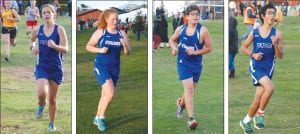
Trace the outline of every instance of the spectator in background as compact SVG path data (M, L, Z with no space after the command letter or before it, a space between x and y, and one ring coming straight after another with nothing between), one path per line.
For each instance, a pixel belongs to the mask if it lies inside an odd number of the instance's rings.
M182 13L180 13L178 18L177 19L177 27L181 26L182 24L183 26L183 20L184 12Z
M300 17L300 3L299 1L297 8L298 8L298 13Z
M56 13L56 21L58 17L59 16L61 7L58 0L54 0L53 6L54 6Z
M277 9L276 12L275 25L276 28L279 28L281 26L284 19L283 12L279 9Z
M135 25L136 33L136 37L137 41L140 41L140 37L141 31L145 30L143 28L143 20L141 16L140 17L139 16Z
M229 4L229 13L233 14L234 16L235 14L236 9L236 5L235 1L230 1Z
M69 0L67 4L68 6L69 17L72 17L72 0Z
M254 22L255 24L255 19L259 17L258 16L256 13L256 2L254 1L252 1L250 6L246 8L246 10L244 14L244 23L247 27L248 31L247 29L247 32L242 35L241 34L240 40L244 40L248 37L249 33L253 30Z
M128 25L129 22L129 20L128 16L125 20L125 21Z
M93 29L93 23L94 23L92 19L89 19L87 23L88 27L88 29Z
M213 20L214 16L214 11L212 7L209 12L209 20Z
M159 18L156 17L156 18L153 25L153 52L156 52L157 48L161 41L159 34L159 20L160 22Z
M229 19L229 69L230 73L229 74L229 78L234 78L235 76L235 66L234 61L235 57L238 52L238 33L237 28L236 28L238 23L237 22L236 18L232 15L231 15Z
M173 32L176 30L177 26L177 22L178 14L174 15L172 15L173 21L172 22L173 28Z
M25 14L23 12L24 8L23 10L24 3L23 0L19 0L17 3L19 8L19 14L21 15Z
M243 2L240 2L240 12L241 16L244 16L244 10L245 6Z
M166 20L164 15L160 17L162 18L161 19L158 26L159 26L159 34L161 41L160 46L161 48L168 47L169 47L168 40L169 42L168 35L168 24L167 20Z
M80 19L78 23L79 23L80 29L80 31L83 31L83 27L84 27L86 23L85 23L84 19Z

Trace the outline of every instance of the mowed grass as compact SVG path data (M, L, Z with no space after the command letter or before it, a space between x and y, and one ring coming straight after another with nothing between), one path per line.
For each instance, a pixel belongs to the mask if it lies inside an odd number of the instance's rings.
M212 41L212 52L203 56L203 68L198 85L195 91L194 101L195 117L198 123L198 126L196 130L190 130L187 126L187 122L188 118L186 110L184 112L184 116L181 120L176 117L176 100L181 97L184 90L181 81L178 80L176 61L177 57L172 57L170 48L159 48L157 52L153 54L153 120L153 133L163 134L204 133L223 133L223 91L224 93L223 86L223 20L216 20L214 21L210 21L200 22L209 30ZM173 31L171 20L169 19L168 29L169 39Z
M29 53L29 49L28 40L26 33L26 21L25 16L21 16L21 22L18 23L17 46L11 49L10 63L7 63L4 59L5 55L3 42L1 40L1 111L1 133L48 133L48 104L44 110L44 117L40 120L35 119L34 113L37 106L38 101L35 83L35 78L33 74L35 65L36 57ZM69 52L66 54L64 54L64 83L60 86L57 98L58 100L58 111L57 116L55 122L57 129L57 133L71 133L71 43L71 26L70 28L71 21L70 17L62 17L60 16L58 20L58 24L62 25L66 31L69 43ZM38 24L42 24L41 20Z
M300 17L285 17L284 20L283 25L278 29L282 31L284 37L283 44L284 52L284 56L282 60L277 60L273 77L273 81L275 86L275 90L272 97L267 106L265 110L265 129L259 130L254 129L254 133L271 134L269 133L292 134L296 134L300 133L300 94L299 90L300 82L299 84L300 79L299 70L300 66L300 62L297 60L299 56L300 50L299 42L300 42L299 36L300 34L300 25L298 22L300 21ZM242 133L242 130L239 126L239 121L245 117L248 111L254 97L255 92L255 88L252 84L252 80L248 72L249 64L249 57L240 51L239 52L236 57L236 78L230 79L229 82L229 133ZM246 26L242 23L244 18L238 16L238 27L239 35L243 34L246 30Z
M126 56L121 51L121 68L120 77L117 84L115 97L114 98L106 113L106 118L108 126L106 133L111 133L116 134L120 133L124 134L129 133L135 133L139 134L148 132L147 125L147 107L148 109L147 100L147 69L148 64L147 57L147 38L141 36L141 41L136 41L134 35L129 31L129 44L131 45L132 51L130 55ZM77 77L77 91L76 110L77 114L76 125L76 130L78 134L99 133L97 126L93 124L93 120L96 114L99 100L101 95L101 88L97 81L93 71L94 65L94 61L96 54L90 53L86 51L85 47L93 32L92 30L85 30L77 33Z

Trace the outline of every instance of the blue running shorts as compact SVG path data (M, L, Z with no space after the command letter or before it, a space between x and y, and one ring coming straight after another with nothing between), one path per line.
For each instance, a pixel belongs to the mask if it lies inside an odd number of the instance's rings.
M259 69L251 70L250 68L250 73L253 80L253 85L256 86L261 86L259 82L260 79L265 76L270 77L268 78L272 79L273 73L273 69Z
M36 80L41 79L39 78L44 78L48 80L53 80L56 84L60 85L63 81L63 69L60 67L50 67L52 68L46 67L36 66L34 74L36 78Z
M111 79L112 79L112 80L114 84L115 87L118 80L120 71L120 67L116 67L100 66L95 66L94 68L94 72L97 80L100 85L102 86L106 81L106 80Z
M179 80L184 80L189 78L193 78L193 80L195 83L199 83L197 82L199 81L202 70L202 66L199 67L199 69L195 70L189 68L185 66L180 64L179 66L178 64L178 70Z

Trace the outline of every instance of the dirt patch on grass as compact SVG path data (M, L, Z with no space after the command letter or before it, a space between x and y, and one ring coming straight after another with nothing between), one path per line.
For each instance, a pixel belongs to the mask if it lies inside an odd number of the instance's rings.
M15 67L13 68L1 68L1 73L6 74L10 76L16 80L30 80L34 81L35 79L34 80L34 76L33 74L34 70L33 68L23 67Z
M2 74L6 74L10 76L11 76L11 78L17 81L22 81L26 80L33 81L34 83L35 79L34 72L34 68L24 67L15 67L13 68L1 68L1 72ZM71 69L69 68L64 68L64 81L66 82L70 82L71 80ZM0 82L4 82L6 81L2 81Z
M1 130L15 130L20 129L20 126L18 125L1 125L0 123Z

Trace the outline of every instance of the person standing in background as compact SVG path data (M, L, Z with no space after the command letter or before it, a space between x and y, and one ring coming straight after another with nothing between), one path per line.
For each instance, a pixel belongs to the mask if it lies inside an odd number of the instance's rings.
M242 35L241 34L240 40L244 40L248 37L249 33L253 30L254 22L255 24L255 19L259 17L258 16L256 13L256 1L252 1L250 6L246 8L244 15L244 23L247 27L247 32Z
M229 78L234 78L235 76L235 62L234 64L236 54L238 53L238 33L237 28L236 28L238 24L236 19L235 17L231 15L229 18L229 69L230 73L229 74Z

